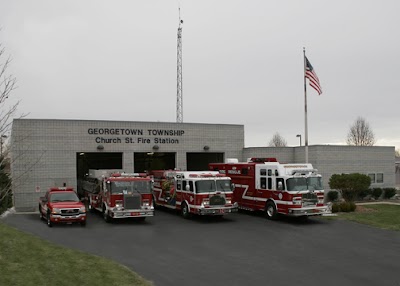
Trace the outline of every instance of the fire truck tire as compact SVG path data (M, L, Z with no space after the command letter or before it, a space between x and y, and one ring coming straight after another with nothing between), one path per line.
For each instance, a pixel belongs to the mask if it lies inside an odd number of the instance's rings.
M276 219L278 214L277 215L277 210L274 202L270 201L268 201L266 205L266 210L265 208L267 218L272 220Z
M188 205L185 203L183 203L181 211L182 215L185 219L189 219L191 216L191 214L190 214Z
M48 227L52 227L53 225L50 218L50 213L47 213L47 225Z
M107 211L105 206L103 206L103 210L102 212L104 220L108 223L111 221L111 217L109 216L108 211Z

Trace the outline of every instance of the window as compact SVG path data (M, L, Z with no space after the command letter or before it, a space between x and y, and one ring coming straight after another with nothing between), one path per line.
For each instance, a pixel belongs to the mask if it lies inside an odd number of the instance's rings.
M371 184L380 184L384 183L384 173L368 173L368 175L371 179Z
M268 189L270 189L271 191L272 187L272 178L268 178Z
M182 181L181 180L177 180L177 190L182 190Z
M260 175L262 176L266 176L266 169L260 169Z
M375 183L375 174L373 173L369 173L368 175L371 179L371 184L374 183Z
M268 169L268 176L272 176L272 170L270 169Z
M261 178L260 181L260 188L262 189L266 189L266 178Z
M376 183L383 183L383 173L377 173L376 176Z
M276 181L276 186L277 190L285 190L285 187L283 178L277 178ZM279 187L280 183L282 187L280 189Z

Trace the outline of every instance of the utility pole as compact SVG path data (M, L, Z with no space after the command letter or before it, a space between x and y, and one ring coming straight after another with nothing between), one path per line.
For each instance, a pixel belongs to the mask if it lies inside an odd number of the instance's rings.
M183 20L181 20L180 15L180 7L179 9L179 23L177 37L177 96L176 117L176 122L178 123L182 123L183 121L183 99L182 78L182 28Z

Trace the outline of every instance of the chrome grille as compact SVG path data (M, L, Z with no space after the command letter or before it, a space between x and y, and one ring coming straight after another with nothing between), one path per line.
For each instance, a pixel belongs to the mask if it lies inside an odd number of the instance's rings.
M130 195L124 195L124 208L127 209L137 209L141 208L141 195L139 194L134 194Z
M318 200L318 198L316 194L314 193L306 193L302 195L302 203L304 207L309 206L315 206L317 204Z
M61 209L61 215L66 216L71 216L78 215L79 213L79 208L75 208L77 209Z
M215 196L210 197L210 205L225 205L226 202L224 197L217 195L213 195Z

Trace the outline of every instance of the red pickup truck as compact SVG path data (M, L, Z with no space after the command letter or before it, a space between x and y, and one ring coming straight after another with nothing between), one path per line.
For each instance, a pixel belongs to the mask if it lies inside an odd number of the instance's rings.
M52 227L54 223L79 223L83 226L87 225L86 224L86 208L84 204L78 198L77 194L73 188L65 187L60 187L56 188L50 188L46 193L45 197L40 197L39 202L39 209L40 219L46 219L48 227Z

